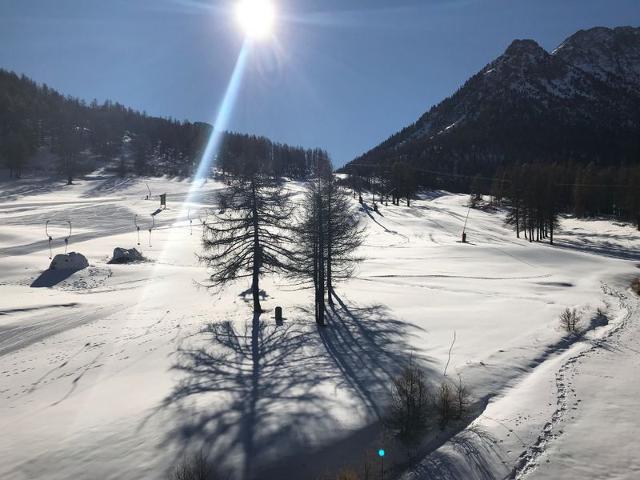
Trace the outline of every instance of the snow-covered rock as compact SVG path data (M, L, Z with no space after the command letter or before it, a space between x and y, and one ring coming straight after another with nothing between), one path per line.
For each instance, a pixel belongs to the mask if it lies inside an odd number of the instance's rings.
M128 249L119 247L115 247L112 258L109 262L111 264L116 264L129 263L142 261L145 259L140 252L135 248Z
M85 256L79 253L75 252L71 252L67 254L59 254L55 256L50 265L49 270L80 270L85 268L89 265L87 260Z

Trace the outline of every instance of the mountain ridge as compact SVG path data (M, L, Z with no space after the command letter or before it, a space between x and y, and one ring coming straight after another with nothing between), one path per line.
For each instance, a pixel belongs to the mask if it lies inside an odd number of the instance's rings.
M473 75L452 95L430 109L417 120L345 166L343 170L387 167L399 160L420 168L440 170L457 174L493 174L497 168L516 162L572 162L610 165L636 162L640 157L640 27L595 28L574 33L551 52L547 52L533 39L519 39L512 41L502 54Z

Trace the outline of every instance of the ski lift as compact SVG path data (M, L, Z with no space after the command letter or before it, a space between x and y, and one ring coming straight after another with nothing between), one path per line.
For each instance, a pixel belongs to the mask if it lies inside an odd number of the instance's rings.
M148 183L145 183L147 187L148 191L148 195L146 196L145 200L149 200L151 197L151 191L149 186Z
M206 221L207 219L206 214L204 217L202 213L201 213L199 217L200 220L203 228L202 231L202 233L203 237L204 237L207 224Z
M148 230L149 234L149 247L151 247L151 233L152 231L155 227L155 218L152 214L152 224L149 228Z
M47 220L45 224L45 232L48 239L49 248L50 252L49 259L52 259L52 241L53 239L51 235L49 234L48 229L49 220Z
M467 243L467 239L466 228L468 220L471 207L471 205L469 205L463 228L462 235L462 243Z
M65 245L65 255L67 252L68 246L70 237L72 233L72 224L70 220L65 221L68 223L69 227L69 232L68 236L64 239Z
M140 227L137 223L137 215L138 214L134 215L134 224L136 228L137 232L137 244L139 247L140 243Z

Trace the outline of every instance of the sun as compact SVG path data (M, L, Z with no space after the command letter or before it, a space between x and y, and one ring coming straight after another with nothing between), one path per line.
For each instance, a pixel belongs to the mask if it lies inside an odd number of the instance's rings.
M245 33L246 36L255 39L262 39L268 36L272 33L275 20L275 11L273 3L269 0L240 0L236 7L236 17L238 22Z

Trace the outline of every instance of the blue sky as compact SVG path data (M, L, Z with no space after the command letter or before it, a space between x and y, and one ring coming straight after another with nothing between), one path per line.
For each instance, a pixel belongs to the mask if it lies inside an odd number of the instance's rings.
M308 147L325 147L339 166L415 120L430 107L455 91L467 78L504 51L514 38L533 38L549 51L578 29L596 26L640 25L640 1L631 0L274 0L279 16L275 39L253 47L229 125L232 130L265 135L277 141ZM23 73L68 94L86 99L111 99L153 115L212 122L244 39L233 18L233 0L2 0L0 7L0 67Z

